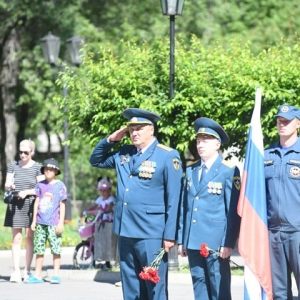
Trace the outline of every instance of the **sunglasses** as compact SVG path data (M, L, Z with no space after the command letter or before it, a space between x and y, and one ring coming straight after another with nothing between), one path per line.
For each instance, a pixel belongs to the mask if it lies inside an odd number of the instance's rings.
M29 155L30 151L21 151L20 149L19 154L21 155L22 154Z

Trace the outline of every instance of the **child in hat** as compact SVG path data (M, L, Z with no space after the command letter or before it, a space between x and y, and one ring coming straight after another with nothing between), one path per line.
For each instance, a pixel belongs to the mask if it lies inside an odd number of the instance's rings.
M96 210L101 210L102 212L101 219L96 222L95 234L94 249L94 257L96 261L105 261L105 265L102 265L103 268L111 268L111 264L110 261L115 260L116 256L116 236L113 232L113 211L115 200L115 198L112 194L112 184L109 178L105 178L99 177L98 180L97 191L98 189L100 195L96 200L94 204L87 209L87 211ZM83 213L80 215L83 216Z
M34 231L34 254L36 254L36 263L35 276L30 276L28 280L23 282L28 284L43 283L42 274L42 268L45 250L46 248L46 243L48 240L53 256L53 262L54 274L50 281L51 284L58 284L62 282L58 275L60 267L60 263L62 239L62 233L64 229L65 208L67 197L66 185L61 181L56 179L56 175L61 173L56 160L52 158L45 160L40 172L44 174L46 179L38 183L35 188L36 199L34 205L33 220L30 228Z

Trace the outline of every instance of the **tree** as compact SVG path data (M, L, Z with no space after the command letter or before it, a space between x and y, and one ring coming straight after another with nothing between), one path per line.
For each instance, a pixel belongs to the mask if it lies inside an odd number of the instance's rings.
M8 0L0 2L0 159L0 180L3 186L7 163L14 158L19 141L29 137L36 141L37 134L43 129L50 140L50 134L55 134L60 138L62 130L62 114L63 108L59 109L52 99L62 93L61 88L54 84L58 71L46 65L41 56L39 39L51 31L62 39L62 60L66 59L64 41L74 34L84 37L93 56L90 60L96 62L102 59L102 49L109 45L114 54L113 58L119 60L122 55L130 61L126 53L128 49L124 46L128 41L139 48L146 42L152 51L162 50L162 54L152 58L156 69L150 67L160 78L155 79L152 73L145 74L148 78L135 79L136 89L135 95L130 88L125 89L132 99L131 106L143 101L152 108L161 111L159 104L165 105L165 109L162 113L171 119L187 124L187 116L191 122L198 114L187 113L186 118L177 112L185 105L189 110L196 105L203 109L199 96L205 99L205 94L195 95L202 89L194 88L194 80L189 87L176 78L177 99L174 104L170 105L167 98L168 82L168 40L159 45L159 41L169 35L169 19L162 15L159 1L155 0L142 1L130 0L119 1L115 0L76 0L48 1ZM230 48L232 38L239 38L243 43L248 42L250 52L257 54L280 41L282 37L290 38L289 45L298 43L295 37L300 24L299 18L300 6L297 0L293 0L283 3L273 0L258 1L252 0L243 1L235 0L190 0L185 3L182 17L176 17L176 35L181 34L180 48L188 48L193 46L191 36L196 35L201 41L201 48L211 49L221 47ZM71 164L80 165L82 159L77 144L70 140ZM36 159L41 161L50 155L62 161L62 153L50 153L50 148L48 153L38 153ZM115 104L119 109L127 103L129 96L122 93L121 101ZM176 56L176 77L180 76L180 68L186 65L182 62L179 66L180 56ZM139 62L132 62L131 66L125 63L124 67L136 68L141 75ZM86 185L77 179L79 196ZM124 74L115 70L115 80L123 79ZM171 131L166 133L159 132L160 137L167 140ZM141 94L138 86L140 82L148 94ZM78 76L86 76L82 71L87 69L80 67ZM123 86L115 86L115 94L122 90ZM149 88L145 83L149 79L154 86ZM249 87L248 99L253 99L252 91ZM185 130L185 134L191 134L192 127ZM90 172L97 176L97 170L84 170ZM192 97L199 100L187 104ZM172 137L168 142L174 143L178 140ZM228 110L232 110L235 104L229 104ZM80 177L75 168L74 178ZM88 145L86 149L85 154L91 150ZM145 58L141 63L150 63ZM196 72L191 65L192 74ZM211 105L203 100L207 107ZM99 99L106 100L106 95ZM107 93L109 97L118 98ZM183 150L187 147L179 145ZM173 115L169 112L174 108ZM183 100L183 105L177 104ZM196 60L197 65L203 66ZM86 92L90 92L85 85ZM88 129L89 120L86 119ZM197 81L202 79L196 76ZM208 86L207 91L212 92ZM170 130L168 125L165 130ZM75 137L81 140L81 136ZM175 131L180 129L176 126ZM104 116L110 118L109 114Z
M51 83L49 73L41 62L41 55L37 55L37 46L39 39L49 31L49 27L60 32L63 39L72 35L77 20L78 10L82 1L78 0L67 1L65 0L55 3L51 1L29 1L13 0L0 2L0 14L1 18L0 33L0 84L1 88L0 93L0 124L1 128L0 133L0 150L1 174L0 178L3 187L4 183L7 163L14 159L16 152L16 147L20 141L26 137L30 137L35 141L37 134L29 125L36 124L39 131L44 123L46 131L48 126L55 130L55 123L50 121L56 118L50 117L49 108L50 104L45 107L44 103L51 97L57 88L54 83ZM41 115L35 113L38 111L43 111L45 108L45 112Z
M299 100L299 56L300 48L296 42L291 48L284 43L255 55L251 51L247 45L234 40L226 50L220 46L205 46L194 36L190 42L191 47L186 47L182 40L177 40L176 63L177 76L175 80L176 92L174 99L168 99L168 87L169 65L166 59L168 52L166 41L162 40L150 45L146 43L140 47L134 44L123 43L123 56L117 56L109 49L102 47L97 55L101 60L93 62L93 53L89 51L84 63L78 74L68 72L64 77L72 94L68 100L60 98L56 100L62 106L68 105L69 111L70 128L74 135L88 138L93 145L102 137L125 124L125 120L121 116L121 112L128 107L138 107L155 111L161 115L162 119L159 123L158 136L161 141L175 146L183 155L188 149L195 155L193 121L197 118L203 116L212 118L224 126L230 135L231 141L228 146L234 146L241 150L240 156L244 154L248 129L254 104L255 87L263 87L262 118L262 124L264 132L265 145L269 145L274 139L276 135L274 116L277 110L277 105L287 102L295 105Z

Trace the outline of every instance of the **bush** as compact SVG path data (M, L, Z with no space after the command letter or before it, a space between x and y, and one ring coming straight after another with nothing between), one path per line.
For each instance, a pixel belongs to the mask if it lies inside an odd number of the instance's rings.
M2 198L2 194L1 196L0 205L0 224L1 228L0 243L0 250L10 250L12 245L12 241L11 228L9 227L3 227L6 210L7 205L3 202ZM72 247L77 245L81 240L78 233L77 226L77 218L76 220L72 220L72 221L65 224L65 226L63 236L63 247ZM25 248L25 238L23 235L22 248Z

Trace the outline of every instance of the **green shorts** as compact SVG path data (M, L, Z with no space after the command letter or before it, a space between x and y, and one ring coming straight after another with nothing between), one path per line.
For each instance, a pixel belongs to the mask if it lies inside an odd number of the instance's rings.
M41 255L45 254L46 246L46 242L48 241L50 246L51 252L52 254L56 254L57 255L61 254L62 248L61 250L62 242L62 236L61 234L57 235L55 231L56 227L56 226L36 224L36 230L34 233L34 254Z

